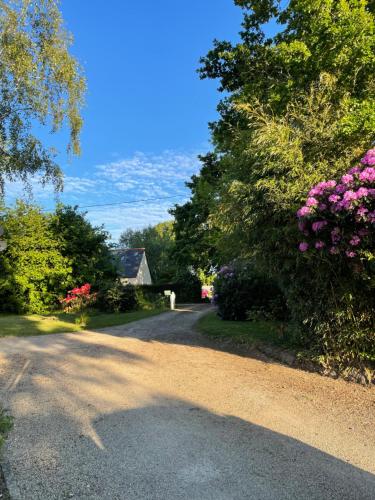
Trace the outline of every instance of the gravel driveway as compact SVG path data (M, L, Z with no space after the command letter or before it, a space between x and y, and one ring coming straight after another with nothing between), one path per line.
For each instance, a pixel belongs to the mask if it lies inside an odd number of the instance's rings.
M370 389L283 366L259 355L243 355L225 350L193 333L193 324L205 310L205 306L194 306L122 326L93 331L37 337L4 339L0 341L0 399L15 417L15 425L4 450L3 469L12 500L95 499L225 500L236 499L375 499L375 392Z

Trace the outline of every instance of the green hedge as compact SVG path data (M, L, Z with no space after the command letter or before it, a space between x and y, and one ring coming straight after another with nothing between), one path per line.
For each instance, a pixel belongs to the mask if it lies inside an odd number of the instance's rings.
M173 283L157 285L143 285L138 287L142 290L147 294L148 293L164 294L164 291L168 290L173 291L176 295L176 303L201 303L201 285L199 281L192 281L188 283Z

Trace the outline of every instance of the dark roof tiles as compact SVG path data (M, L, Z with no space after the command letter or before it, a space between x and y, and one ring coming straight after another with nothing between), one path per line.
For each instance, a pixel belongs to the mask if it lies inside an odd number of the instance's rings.
M139 270L145 250L144 248L133 248L131 249L118 249L114 251L115 258L119 273L124 278L136 278L138 274Z

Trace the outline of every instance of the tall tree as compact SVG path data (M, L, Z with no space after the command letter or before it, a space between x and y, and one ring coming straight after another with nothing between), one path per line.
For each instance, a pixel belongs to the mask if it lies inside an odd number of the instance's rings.
M216 41L212 50L202 60L200 77L219 79L221 91L226 92L218 107L220 115L218 121L210 125L220 180L210 180L210 203L199 203L195 188L207 178L204 168L191 182L192 196L188 204L176 209L176 247L181 249L196 220L201 230L215 235L213 252L217 260L243 258L251 261L258 271L271 275L283 288L293 317L312 342L320 338L320 349L329 338L340 342L346 334L348 344L359 346L371 327L371 301L366 299L374 294L373 280L365 279L367 274L358 272L364 264L340 266L330 256L317 252L308 257L297 250L300 234L297 228L296 211L304 202L311 186L330 179L338 179L355 164L374 141L375 119L375 3L367 0L235 0L244 13L240 42L235 45L225 41ZM278 24L278 32L273 36L267 36L267 24L271 21ZM189 254L199 253L201 242L192 238Z
M216 230L214 247L226 256L252 256L256 250L260 256L274 258L274 250L288 252L295 223L294 212L311 185L332 175L339 175L369 147L374 138L375 120L375 86L373 76L375 68L375 42L374 3L363 0L291 0L287 3L274 0L235 0L244 13L240 43L234 45L225 41L216 41L212 50L202 60L201 77L219 79L220 89L226 93L219 106L220 119L210 125L220 179L210 181L212 194L209 205L196 195L196 187L207 180L205 164L199 176L191 180L192 197L188 204L176 208L176 248L184 248L185 234L192 235L190 253L200 253L201 239L194 242L193 219L209 234ZM271 38L266 35L266 25L272 20L279 24L279 32ZM280 271L280 262L273 262L276 272Z
M73 285L77 286L88 282L96 287L103 281L114 279L116 274L108 243L109 234L101 227L95 227L88 221L84 212L80 212L77 207L59 205L51 218L50 226L56 239L61 242L60 249L63 256L70 260L72 271L72 275Z
M207 272L220 263L222 259L217 247L218 243L217 232L210 219L211 215L215 208L216 197L221 184L223 165L216 154L210 153L199 158L203 164L199 175L194 175L186 185L191 191L191 199L183 205L176 205L170 212L174 217L175 246L173 250L173 257L180 266L184 268L192 266L195 271L201 270Z
M72 37L64 30L62 18L56 0L0 0L0 187L0 195L3 195L4 181L20 179L27 183L29 176L40 172L44 181L52 181L58 189L62 187L62 172L54 161L54 151L45 147L33 133L33 124L47 126L55 133L67 122L70 130L70 139L67 149L77 155L80 149L79 136L82 125L82 119L80 114L85 86L85 80L78 62L69 52Z

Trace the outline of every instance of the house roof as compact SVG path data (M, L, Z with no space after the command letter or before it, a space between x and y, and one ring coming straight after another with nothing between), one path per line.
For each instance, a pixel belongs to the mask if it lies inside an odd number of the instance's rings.
M140 267L145 250L144 248L133 248L129 249L115 249L114 253L118 270L121 276L125 278L136 278Z

